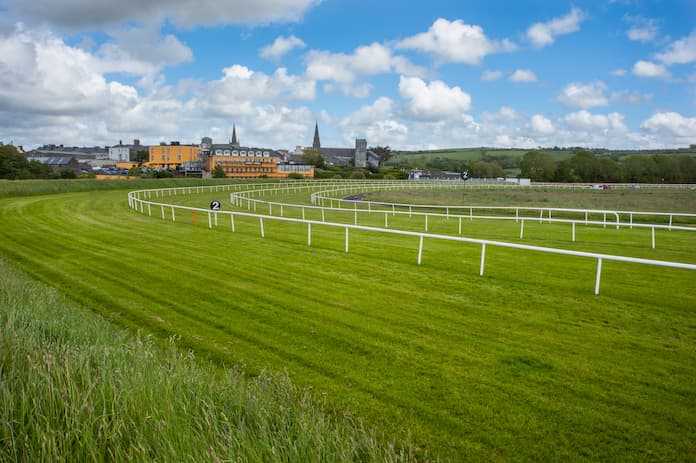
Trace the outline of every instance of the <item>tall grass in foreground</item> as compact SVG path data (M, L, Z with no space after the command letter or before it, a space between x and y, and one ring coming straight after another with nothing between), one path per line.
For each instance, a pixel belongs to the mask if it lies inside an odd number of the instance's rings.
M395 450L392 445L384 445L358 421L329 413L323 405L290 383L286 375L265 373L251 379L235 370L221 371L182 352L171 342L168 348L153 344L149 338L131 337L90 312L68 306L59 293L27 278L0 259L0 461L348 461L411 461L415 457L410 448Z

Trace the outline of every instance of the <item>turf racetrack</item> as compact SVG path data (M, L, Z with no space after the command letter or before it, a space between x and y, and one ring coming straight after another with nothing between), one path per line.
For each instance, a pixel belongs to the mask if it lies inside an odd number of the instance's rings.
M601 295L592 295L595 261L511 250L488 250L485 276L478 276L480 246L427 242L421 267L416 264L414 238L353 232L349 254L343 251L343 230L318 229L309 248L306 243L306 226L267 224L264 239L259 236L258 221L239 219L234 234L227 225L212 229L183 217L175 223L129 210L125 190L0 198L0 255L38 279L60 288L67 296L125 326L162 336L180 335L180 343L219 363L240 365L251 374L266 368L289 371L292 379L347 414L360 416L391 438L412 439L423 452L451 461L650 460L688 461L696 459L696 298L693 272L605 262ZM654 257L696 263L695 239L685 231L664 249L638 251ZM620 244L602 243L602 252L618 251ZM210 197L201 195L200 206L205 208Z

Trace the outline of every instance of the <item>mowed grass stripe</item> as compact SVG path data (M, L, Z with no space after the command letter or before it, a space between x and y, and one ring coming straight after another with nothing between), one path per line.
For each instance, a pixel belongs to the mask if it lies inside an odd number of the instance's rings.
M306 248L306 228L267 226L267 239L261 239L252 220L234 234L228 229L207 230L207 222L195 227L134 214L121 206L126 197L110 194L76 197L41 205L41 210L60 208L77 216L75 222L57 213L39 220L47 224L25 256L25 266L42 260L40 241L60 240L57 248L76 262L67 272L77 281L67 293L109 310L109 299L132 320L130 327L142 323L161 334L183 334L187 344L228 364L251 358L250 371L260 366L287 368L299 383L326 392L337 407L359 413L397 436L409 427L420 442L456 459L524 459L638 456L657 451L664 456L693 455L690 408L693 403L693 298L675 290L690 278L677 272L673 285L650 289L652 275L637 271L635 280L609 282L614 271L607 269L600 298L592 297L593 261L534 258L526 254L490 250L485 277L477 277L479 249L426 242L423 267L415 266L416 240L385 240L374 234L351 234L351 253L344 255L342 231L319 230L311 248ZM35 205L24 210L25 220L4 215L2 233L22 243L35 218ZM254 317L249 341L234 337L235 321ZM85 258L100 274L79 267L81 250L90 247L98 248ZM183 272L181 289L162 275L168 272ZM659 293L667 287L675 288L673 299L665 300ZM639 284L638 300L630 303L631 284ZM36 272L49 281L53 270L47 265ZM104 295L95 303L91 292L101 286ZM149 307L166 323L152 323ZM217 293L209 291L210 282L219 281ZM102 287L101 280L111 272L115 275ZM205 320L193 321L187 310ZM80 240L69 246L71 233Z
M519 239L522 224L513 220L470 219L466 215L462 219L462 236L471 238L495 240L541 246L554 247L589 252L616 254L649 259L666 260L694 263L693 254L685 251L696 245L696 231L656 229L656 249L651 248L651 228L622 226L618 231L612 223L612 218L608 217L607 225L586 225L580 221L576 224L576 242L572 242L572 227L570 223L550 223L537 217L524 217L524 239ZM425 217L421 215L392 214L390 208L379 212L368 213L365 209L358 212L358 225L384 227L386 214L388 227L417 232L425 232ZM428 233L459 236L459 220L453 213L449 218L433 215L428 216ZM218 193L196 195L187 195L163 198L175 204L204 208L214 199L221 199ZM350 224L354 223L354 210L326 210L323 220ZM280 205L259 204L256 213L280 216ZM261 197L265 200L301 203L303 198L300 194L286 198L281 196ZM295 205L282 208L284 217L301 218L302 212ZM322 221L321 210L306 208L305 219ZM229 223L229 216L219 214L219 222L223 227ZM266 232L272 232L275 221L265 220ZM222 209L248 212L246 207L236 208L227 205ZM199 223L207 227L207 215L199 219ZM591 219L595 221L602 219L596 216Z

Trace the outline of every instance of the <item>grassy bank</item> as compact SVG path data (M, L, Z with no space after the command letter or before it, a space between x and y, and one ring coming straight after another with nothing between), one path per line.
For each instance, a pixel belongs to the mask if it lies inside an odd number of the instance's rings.
M191 353L182 352L171 342L169 347L156 346L151 340L118 330L94 314L72 306L56 291L34 282L0 259L0 461L318 461L409 461L408 452L398 453L381 444L356 421L332 415L306 392L293 385L285 374L262 373L250 379L238 370L222 370L195 359Z
M164 188L200 185L227 184L231 181L224 179L178 178L168 179L151 179L134 177L130 179L73 179L63 180L59 179L51 180L0 180L0 197L37 195L44 194L55 194L73 192L104 191L128 189L132 190L150 188Z

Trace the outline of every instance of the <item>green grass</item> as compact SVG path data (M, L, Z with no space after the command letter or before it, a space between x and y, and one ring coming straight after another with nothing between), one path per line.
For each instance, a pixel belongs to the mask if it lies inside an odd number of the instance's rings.
M460 161L471 161L480 160L485 156L502 157L500 156L521 158L530 150L514 149L463 148L457 149L447 149L423 151L395 152L394 156L386 164L391 166L411 162L426 162L430 159L438 158L455 160ZM573 151L563 151L545 150L553 159L557 161L569 158L573 155Z
M183 352L176 347L173 338L164 349L149 337L136 336L115 328L94 314L70 305L54 290L32 281L0 259L0 418L0 461L234 461L410 461L414 456L409 449L398 452L379 441L355 419L332 415L316 397L292 384L286 374L263 372L252 379L237 369L224 370L196 360L191 352Z
M653 189L649 188L600 190L579 189L575 190L564 188L559 189L534 187L530 188L481 189L476 188L453 190L443 188L430 190L384 191L370 194L366 199L380 201L403 203L487 206L519 206L581 208L660 212L677 212L696 213L696 190L688 189Z
M311 248L306 246L306 226L265 222L266 239L260 238L258 220L238 218L234 235L227 221L210 231L201 219L195 227L190 216L178 215L176 223L129 211L124 191L4 198L0 203L0 255L22 267L31 276L60 288L68 297L121 325L163 338L178 335L180 345L220 365L236 365L248 374L287 370L292 382L322 397L335 412L362 418L400 443L410 439L423 452L454 461L696 460L696 296L692 291L694 272L605 262L600 296L593 296L595 261L493 248L487 249L486 274L478 277L480 246L426 241L422 266L416 264L417 239L351 231L350 253L343 252L343 231L316 226ZM635 244L635 254L696 262L690 234L673 232L658 239L658 250ZM645 237L589 228L599 241L575 243L617 254ZM568 231L546 225L529 225L530 242L568 244ZM517 234L496 224L483 225L473 233ZM180 197L207 208L210 195ZM433 231L453 230L452 220L432 223Z
M214 179L206 180L191 178L155 179L129 178L131 179L107 179L99 180L95 179L63 180L59 179L47 181L43 180L6 180L0 179L0 197L18 196L44 194L53 194L70 192L85 191L120 190L126 189L165 188L191 186L207 184L228 184L233 182L224 179L218 180Z

